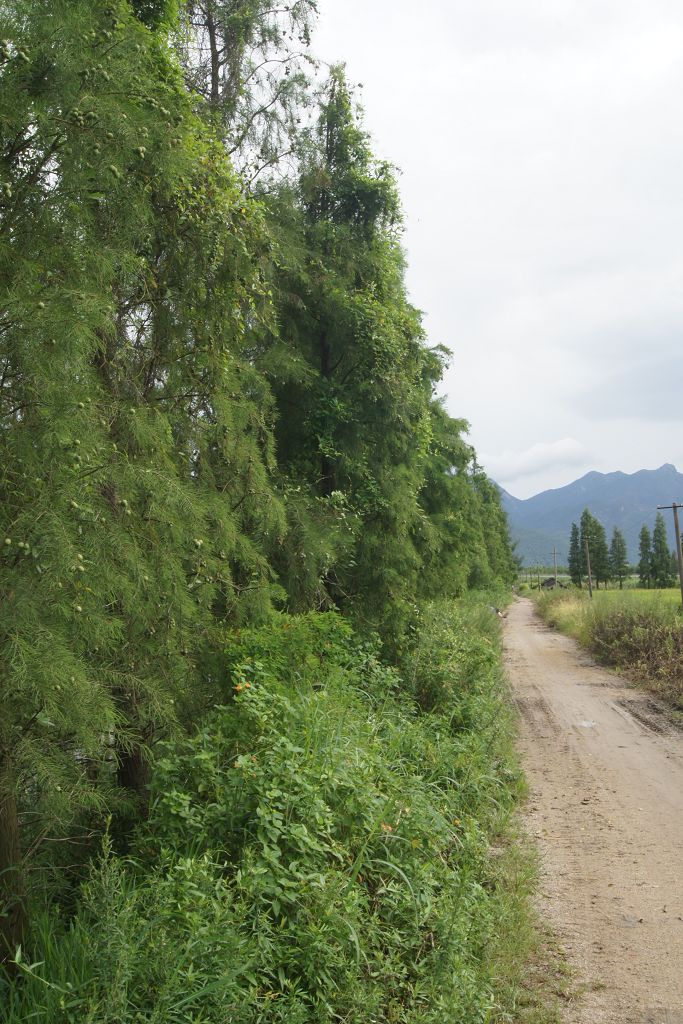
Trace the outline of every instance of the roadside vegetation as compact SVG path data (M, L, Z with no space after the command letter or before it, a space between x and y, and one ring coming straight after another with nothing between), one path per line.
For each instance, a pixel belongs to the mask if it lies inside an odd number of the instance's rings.
M678 588L660 590L650 589L606 590L595 591L592 601L585 590L571 588L536 594L536 600L540 613L548 623L578 640L594 654L598 660L628 674L630 678L669 700L675 709L683 711L683 619L680 608L681 596Z
M436 397L448 352L429 348L405 289L400 203L393 169L375 156L342 67L318 74L307 45L315 5L151 0L9 0L0 7L0 601L0 1021L4 1024L248 1024L510 1022L522 1009L524 963L535 941L528 903L533 868L510 832L510 816L520 790L493 606L504 604L516 568L498 492L478 466L464 421L450 417Z
M122 852L107 832L102 855L92 861L76 893L53 885L52 899L34 915L29 960L17 957L20 976L3 995L2 1022L52 1021L132 1022L207 1021L262 1022L320 1021L473 1022L539 1019L522 1013L535 999L525 987L524 964L536 941L527 903L534 875L529 857L510 845L509 820L520 786L501 671L497 621L480 598L429 606L401 673L381 663L373 646L355 639L349 626L335 613L278 617L266 626L243 631L227 653L222 703L206 716L194 734L162 745L151 773L151 810Z

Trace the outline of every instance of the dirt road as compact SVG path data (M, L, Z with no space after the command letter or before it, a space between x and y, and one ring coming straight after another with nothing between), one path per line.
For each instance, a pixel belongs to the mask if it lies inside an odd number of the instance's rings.
M531 601L522 599L510 606L505 631L506 663L521 717L521 751L530 787L528 823L541 851L542 871L539 904L587 990L567 1007L566 1024L683 1024L683 734L671 728L653 700L626 685L613 674L596 666L573 641L549 629L535 615Z

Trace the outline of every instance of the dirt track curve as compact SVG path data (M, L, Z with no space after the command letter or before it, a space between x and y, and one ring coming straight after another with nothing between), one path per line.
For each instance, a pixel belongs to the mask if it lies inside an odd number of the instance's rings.
M506 664L520 713L521 753L530 788L528 824L540 850L542 868L539 904L587 991L567 1006L566 1024L683 1024L683 734L670 726L655 701L624 684L617 676L596 666L573 641L546 627L534 613L532 602L521 598L510 607L505 627Z

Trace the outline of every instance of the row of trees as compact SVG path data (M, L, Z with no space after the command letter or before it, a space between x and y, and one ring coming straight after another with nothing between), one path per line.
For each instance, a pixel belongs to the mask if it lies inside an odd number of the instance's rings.
M568 565L570 577L575 585L580 586L588 571L586 547L588 547L592 574L596 587L602 582L605 586L608 580L613 578L618 579L621 587L624 578L628 573L627 554L625 540L616 526L609 546L603 524L591 514L586 508L582 514L579 527L573 522L571 527Z
M678 575L678 564L676 552L669 551L665 522L662 513L658 511L652 535L646 525L642 526L639 536L639 558L637 569L640 585L647 588L651 587L662 588L673 585Z
M587 576L586 544L589 552L591 570L595 586L606 585L610 581L618 581L621 590L624 581L636 568L641 586L663 588L672 585L678 571L676 553L669 550L665 522L661 512L657 513L653 534L644 524L639 534L639 559L637 567L629 565L626 541L621 531L615 526L608 546L605 528L586 508L582 514L579 527L574 522L571 528L568 567L571 581L579 587Z
M267 619L274 610L341 609L362 632L380 634L386 659L397 661L405 650L422 601L512 577L514 566L498 494L476 465L464 422L450 417L435 396L447 352L426 347L419 314L406 299L399 199L392 169L374 156L341 68L315 89L305 78L311 0L276 9L261 1L206 0L179 5L151 0L9 0L0 6L0 279L0 563L2 712L0 716L0 945L12 951L24 932L30 883L77 861L112 812L121 832L144 811L149 767L163 738L190 730L224 693L224 650L232 630Z

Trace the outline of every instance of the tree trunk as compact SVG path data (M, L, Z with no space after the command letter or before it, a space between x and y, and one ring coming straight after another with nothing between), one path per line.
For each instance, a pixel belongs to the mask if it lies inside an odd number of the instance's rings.
M217 105L220 99L220 80L219 76L220 68L219 56L216 25L211 12L208 12L206 24L209 41L211 66L210 81L210 101L213 105Z
M141 747L137 745L128 750L119 749L117 753L118 759L118 781L120 786L133 792L139 797L145 805L148 801L148 786L150 778L149 764L143 755Z
M27 921L26 892L20 845L20 834L13 768L9 754L0 754L0 963L12 970L8 961L14 958L17 947L23 942Z
M137 796L141 805L140 809L145 813L149 800L150 765L145 755L145 747L153 734L148 724L142 722L136 694L119 690L117 694L119 708L123 713L128 727L125 731L125 741L116 735L114 742L114 747L117 760L117 781L120 786Z

